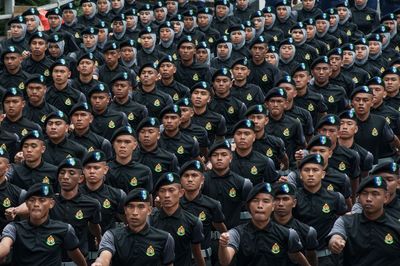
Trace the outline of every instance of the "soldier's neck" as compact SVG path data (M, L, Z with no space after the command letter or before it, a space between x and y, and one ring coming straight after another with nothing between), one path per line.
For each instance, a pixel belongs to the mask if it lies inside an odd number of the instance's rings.
M163 207L163 211L169 216L173 215L177 210L179 207L179 201L177 204L171 207L167 208Z
M103 183L101 180L100 182L94 183L86 182L86 186L88 187L90 191L95 191L100 188L103 184Z
M351 148L354 142L354 137L351 137L346 139L342 138L338 138L338 141L340 145L348 148Z
M185 189L185 198L189 201L193 201L200 193L200 189L192 191L186 191Z
M253 219L252 220L252 224L253 222L254 226L260 229L264 229L269 223L270 222L270 218L268 218L268 220L257 221Z
M63 190L62 189L60 193L62 197L68 200L69 200L75 197L78 193L78 188L79 188L77 184L76 187L69 191Z
M263 138L265 134L265 130L264 127L259 131L255 132L256 138L256 140L261 139Z
M274 213L274 220L278 223L282 225L286 225L292 218L292 213L290 213L284 216L276 215L278 214Z
M25 159L25 163L29 168L34 169L40 165L42 161L42 158L41 158L37 160L32 162L33 161L26 161Z
M132 155L128 156L129 157L122 158L117 155L116 154L116 158L115 158L118 163L122 165L125 165L129 163L132 159Z

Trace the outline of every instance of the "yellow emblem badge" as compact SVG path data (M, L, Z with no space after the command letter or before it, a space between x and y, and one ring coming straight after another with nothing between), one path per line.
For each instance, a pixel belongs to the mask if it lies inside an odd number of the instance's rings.
M254 175L258 174L258 168L257 170L256 166L253 166L250 171L251 174Z
M335 100L333 96L332 95L328 97L328 102L330 103L334 103Z
M312 112L312 111L316 110L314 108L314 105L311 103L309 103L308 108L307 106L308 111Z
M266 74L265 73L262 77L262 81L265 82L269 81L268 80L268 78Z
M236 192L235 188L231 188L229 191L229 196L233 198L236 197Z
M23 90L25 87L23 82L21 82L18 87L19 89Z
M153 104L155 105L153 106L160 106L160 102L159 99L156 99Z
M105 199L103 203L103 207L106 209L110 208L111 206L111 204L109 200L107 199Z
M290 135L290 132L288 128L287 128L283 131L283 135L287 137Z
M330 208L328 204L326 203L325 203L322 208L322 212L325 213L329 213L330 212Z
M206 220L206 215L204 211L202 211L199 215L199 219L202 221Z
M266 154L268 157L272 157L273 156L273 152L271 148L268 148L267 152L266 150Z
M390 245L393 244L394 240L393 242L393 238L389 232L385 237L384 241L385 243Z
M246 100L250 101L254 99L253 98L251 94L249 93L248 95L247 93Z
M154 256L155 254L154 248L153 248L151 244L147 249L146 251L146 255L150 257Z
M83 214L82 210L80 210L76 212L75 217L76 219L80 220L84 218L84 214Z
M70 98L67 98L65 101L65 105L70 106L72 103Z
M344 162L342 162L338 165L340 166L338 167L340 171L342 171L346 170L346 166Z
M48 246L52 246L55 245L55 240L53 236L51 235L49 236L48 237L46 241L46 243Z
M197 73L195 73L192 78L194 81L198 81L199 79L199 77Z
M24 136L29 132L25 129L24 128L21 132L21 135Z
M128 120L132 120L131 121L135 119L135 117L133 113L129 113L128 118Z
M136 177L132 177L129 184L131 185L129 186L137 186L137 178Z
M111 120L108 125L109 128L115 128L115 123Z
M50 180L49 180L48 176L46 176L42 179L42 183L49 184L50 184Z
M276 243L275 242L271 249L271 252L274 254L278 254L280 251L280 246Z
M181 225L177 230L177 235L181 236L185 235L185 228Z
M378 136L378 132L376 128L373 128L372 133L371 131L372 136Z
M234 110L233 106L230 106L228 109L228 113L231 114L235 113L234 112Z
M327 188L328 191L334 191L334 187L331 185L333 184L329 184Z
M176 92L173 96L173 100L176 101L180 100L179 99L179 96Z
M157 172L161 172L162 171L162 167L159 163L155 166L154 170Z
M179 146L177 150L178 155L179 154L183 154L184 153L184 149L183 146Z
M3 204L2 205L7 208L11 206L11 202L9 198L8 197L3 200Z
M212 126L210 122L207 122L205 126L206 130L208 130L208 131L212 129Z

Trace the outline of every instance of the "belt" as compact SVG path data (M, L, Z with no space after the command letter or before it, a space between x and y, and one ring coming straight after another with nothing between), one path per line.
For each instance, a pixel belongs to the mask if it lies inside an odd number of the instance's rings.
M60 265L65 266L78 266L73 262L62 262L62 264Z
M244 211L240 213L240 220L247 220L251 219L251 216L249 212L245 211Z
M318 258L323 257L329 256L333 254L332 253L329 249L326 249L322 250L318 250L316 251L316 255Z
M98 255L99 254L95 251L89 251L87 256L87 260L93 260L97 259Z
M218 231L211 231L211 240L219 240L220 236L220 232Z
M210 247L206 249L202 249L201 252L201 254L203 258L210 258L212 254L212 252L211 247ZM192 259L194 259L193 253L192 255Z

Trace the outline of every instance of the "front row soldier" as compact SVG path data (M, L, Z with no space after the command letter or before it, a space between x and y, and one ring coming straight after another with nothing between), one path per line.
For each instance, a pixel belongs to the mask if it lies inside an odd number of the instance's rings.
M112 263L114 265L172 265L175 258L174 251L174 240L170 234L164 231L155 228L146 222L152 211L150 193L142 188L137 188L129 192L124 203L124 210L127 223L127 226L113 229L106 231L99 246L99 255L95 262L91 266L108 266Z
M274 194L270 183L260 183L251 190L247 198L247 206L251 215L251 221L229 230L228 232L222 233L219 242L218 256L221 265L229 265L236 254L236 259L237 265L287 265L291 262L301 265L310 265L307 260L301 252L303 247L296 231L285 227L271 220L271 215L274 209Z
M338 254L343 253L343 265L350 265L354 266L363 265L385 265L392 266L400 264L400 255L398 251L400 247L400 225L397 219L392 217L385 211L384 206L389 201L389 195L387 191L387 184L384 178L380 176L369 176L362 180L358 189L359 200L363 209L362 213L357 213L340 217L336 221L333 228L329 234L329 248L333 253Z
M66 223L49 218L49 212L55 205L53 190L49 184L37 183L30 187L26 195L25 202L28 208L29 218L25 220L10 223L4 228L0 245L0 258L3 258L9 254L12 247L12 261L14 265L61 265L63 250L67 251L69 257L79 266L85 266L87 265L84 257L79 249L79 241L72 226Z

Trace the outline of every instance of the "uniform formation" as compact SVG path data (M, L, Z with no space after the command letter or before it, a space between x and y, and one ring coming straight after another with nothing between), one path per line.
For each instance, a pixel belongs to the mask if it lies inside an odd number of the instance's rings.
M0 42L0 95L2 112L0 128L0 265L116 265L249 265L400 266L400 175L398 162L400 157L400 57L400 1L392 0L317 1L266 0L263 8L259 10L248 0L216 0L212 2L181 0L152 1L118 0L80 0L47 11L44 16L34 7L8 20L10 37Z

